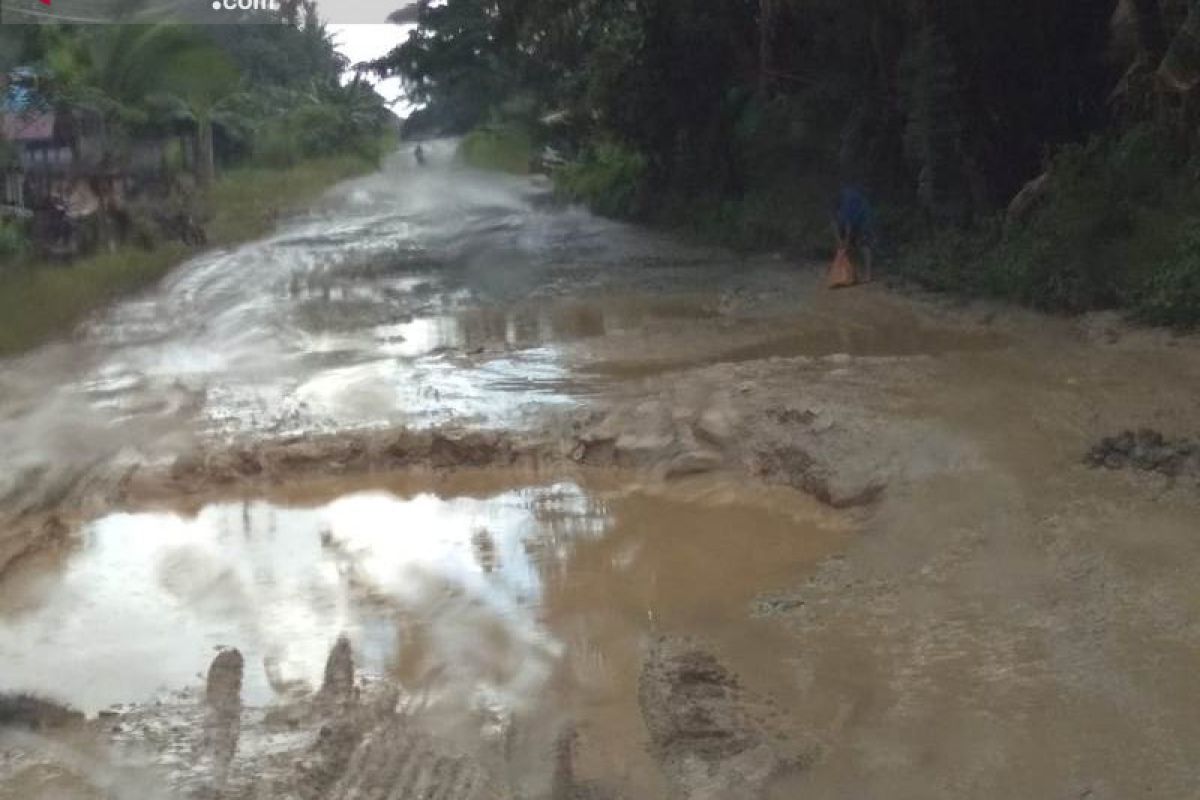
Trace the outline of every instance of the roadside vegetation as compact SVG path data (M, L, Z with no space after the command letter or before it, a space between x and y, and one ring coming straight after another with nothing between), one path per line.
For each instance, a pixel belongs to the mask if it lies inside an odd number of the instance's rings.
M530 171L534 155L531 135L524 127L512 124L507 125L481 126L468 133L460 143L458 153L465 163L481 169L489 169L517 174L525 174Z
M991 0L978 3L812 0L677 0L630 4L620 0L447 1L419 4L416 33L372 67L382 74L402 74L422 108L408 120L409 133L468 133L466 159L510 168L519 158L501 149L496 131L521 130L533 164L548 145L568 162L554 170L559 192L604 214L675 227L740 248L782 248L799 256L829 257L831 202L840 184L864 185L879 213L884 267L892 275L940 290L998 297L1052 311L1122 308L1149 322L1185 326L1200 324L1195 216L1198 205L1197 88L1200 77L1200 6L1173 0Z
M150 247L129 243L78 258L68 264L49 264L32 260L12 262L0 272L0 356L13 354L70 329L85 316L121 296L152 284L200 247L167 240ZM244 166L229 170L216 179L207 198L212 213L208 217L206 246L228 245L254 238L271 230L278 218L303 207L336 181L371 171L376 163L359 155L343 155L308 160L287 168Z
M312 3L295 2L255 24L213 26L141 25L84 26L40 25L6 27L0 34L0 70L8 77L2 91L7 132L42 117L55 120L49 145L71 154L71 164L55 171L30 155L41 142L0 140L0 167L24 180L27 188L22 206L0 206L0 211L0 354L10 354L69 330L81 317L117 296L152 283L192 251L251 238L269 229L280 215L308 201L337 180L373 169L394 138L394 117L366 81L342 82L349 63L337 53ZM95 199L88 208L74 214L70 204L80 195Z
M1049 160L1045 182L1021 217L997 215L977 221L969 227L936 230L907 244L898 256L905 275L933 289L1000 298L1046 310L1076 312L1102 308L1122 308L1148 323L1190 328L1200 322L1200 190L1200 164L1184 158L1171 142L1170 131L1147 123L1117 135L1097 135L1084 144L1063 147Z

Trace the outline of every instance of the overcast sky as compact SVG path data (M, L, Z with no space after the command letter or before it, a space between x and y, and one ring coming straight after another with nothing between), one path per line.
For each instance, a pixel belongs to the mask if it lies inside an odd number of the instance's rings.
M385 22L390 14L402 7L413 3L405 0L318 0L318 6L322 19L331 24L372 24Z
M412 25L376 24L349 24L330 20L327 25L339 50L354 63L370 60L384 55L407 38ZM376 89L389 103L403 95L398 77L375 82ZM405 116L412 110L406 102L402 101L392 107L396 113ZM384 17L399 5L392 0Z

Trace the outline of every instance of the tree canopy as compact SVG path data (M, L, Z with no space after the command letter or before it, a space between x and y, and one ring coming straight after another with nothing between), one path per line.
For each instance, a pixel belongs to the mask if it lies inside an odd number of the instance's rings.
M685 225L735 244L827 248L830 198L839 183L861 184L879 203L901 267L931 285L989 292L1048 307L1073 309L1152 302L1155 308L1175 307L1162 286L1192 286L1183 316L1200 320L1200 271L1172 272L1172 251L1200 235L1188 227L1200 208L1195 176L1200 174L1200 4L1184 0L455 0L421 0L415 11L416 31L372 67L382 74L403 76L422 108L409 119L408 130L502 134L505 128L522 131L510 140L549 143L568 160L556 173L559 188L606 213ZM1176 257L1195 264L1195 247Z
M204 183L211 178L215 162L254 158L290 163L307 156L367 146L391 123L392 115L371 88L358 80L342 85L348 61L337 52L311 1L286 3L280 12L248 12L246 23L208 26L160 24L4 26L2 45L5 70L22 64L38 75L38 92L64 115L92 114L101 120L106 157L115 164L122 160L124 146L131 138L159 136L189 128L195 133L197 177Z
M503 101L518 95L532 99L540 111L566 110L591 137L613 138L646 155L656 177L687 186L700 176L721 191L736 190L755 178L756 154L820 160L869 178L885 191L915 196L923 173L933 195L999 203L1037 173L1046 147L1080 139L1106 120L1106 101L1121 71L1109 48L1115 0L983 0L974 3L892 0L846 3L839 0L450 0L419 5L417 30L375 68L405 77L435 126L460 131L492 116Z

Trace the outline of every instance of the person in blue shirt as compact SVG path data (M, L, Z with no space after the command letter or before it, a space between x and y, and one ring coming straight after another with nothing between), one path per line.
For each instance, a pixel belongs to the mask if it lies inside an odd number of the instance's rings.
M871 207L863 191L855 186L845 186L839 193L835 214L835 233L839 249L853 249L861 253L863 266L864 282L871 282L873 262L873 251L875 242L874 215Z

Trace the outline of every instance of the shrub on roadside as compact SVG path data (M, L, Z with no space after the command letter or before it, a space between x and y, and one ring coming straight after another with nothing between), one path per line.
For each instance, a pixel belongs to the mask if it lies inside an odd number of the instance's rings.
M458 148L458 155L467 164L474 167L518 174L528 174L534 152L531 136L523 127L513 124L491 124L475 129L464 137Z
M295 166L306 160L350 154L377 162L383 153L383 143L388 132L384 130L373 130L370 126L358 127L346 119L344 110L337 106L317 103L297 106L281 118L262 124L250 140L251 165L279 168Z
M104 250L59 267L33 261L10 270L0 270L0 356L18 352L50 337L68 332L83 316L119 296L153 283L193 250L176 241L156 241L149 250L136 241L112 251ZM224 245L251 238L271 229L278 215L311 199L336 181L371 170L371 164L356 156L346 155L322 159L313 159L285 171L246 166L227 171L218 178L206 197L208 241L213 245ZM175 200L169 200L158 207L168 209Z
M26 230L19 222L12 220L0 220L0 264L18 260L28 252L29 246L29 241Z
M1102 308L1133 307L1147 291L1147 282L1173 254L1189 213L1200 207L1200 195L1189 180L1184 180L1163 132L1152 126L1137 127L1119 137L1097 138L1085 144L1063 147L1050 162L1050 180L1045 197L1021 227L1005 231L997 218L965 230L943 229L907 247L899 269L906 276L934 290L987 295L1049 311L1073 313ZM1155 284L1165 293L1164 277Z
M299 139L294 128L282 120L265 124L253 139L252 154L252 162L257 165L276 168L285 168L297 164L303 157Z
M602 142L591 147L582 160L561 167L554 174L556 187L560 194L568 199L585 203L599 214L622 218L638 217L645 211L643 200L643 183L646 171L646 160L641 154L614 142Z
M1200 327L1200 227L1193 227L1185 238L1176 256L1159 265L1146 282L1140 298L1135 307L1135 317L1148 323L1188 329Z
M997 286L1005 298L1046 310L1077 312L1120 304L1129 250L1125 245L1139 234L1134 206L1145 187L1137 157L1129 157L1123 142L1096 140L1085 145L1065 147L1053 161L1048 199L1023 229L1011 233L994 254L993 269L1001 273Z

